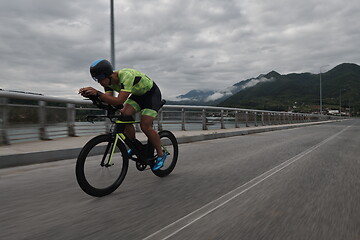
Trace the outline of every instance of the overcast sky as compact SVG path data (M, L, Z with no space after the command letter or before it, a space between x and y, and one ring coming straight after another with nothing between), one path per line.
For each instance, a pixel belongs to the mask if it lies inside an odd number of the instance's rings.
M159 85L165 98L170 98L187 92L193 89L224 89L240 81L274 70L282 74L293 72L304 72L319 73L320 66L330 64L323 71L327 71L343 62L360 63L360 0L354 0L228 0L115 0L115 41L116 69L125 68L134 68L147 74ZM74 98L80 98L76 93L80 87L87 86L100 87L90 78L89 66L92 61L99 58L110 58L110 0L65 0L59 1L37 0L0 0L0 7L0 88L35 92L47 95Z

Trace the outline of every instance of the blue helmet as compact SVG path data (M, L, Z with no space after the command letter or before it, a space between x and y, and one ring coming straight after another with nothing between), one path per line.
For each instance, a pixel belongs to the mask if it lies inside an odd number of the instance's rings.
M90 65L90 72L93 79L98 82L104 79L109 77L113 72L113 67L112 65L108 60L104 59L99 59L95 61Z

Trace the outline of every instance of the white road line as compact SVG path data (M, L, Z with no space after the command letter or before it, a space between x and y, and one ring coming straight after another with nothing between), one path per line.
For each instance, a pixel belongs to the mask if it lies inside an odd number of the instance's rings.
M346 130L352 126L347 126L347 127L316 145L291 158L266 172L253 179L239 187L225 194L200 208L179 219L145 238L142 240L149 240L153 239L160 240L166 240L190 225L212 212L221 207L242 194L246 192L260 183L264 181L268 178L282 170L303 157L307 155L315 150L333 139L342 133Z

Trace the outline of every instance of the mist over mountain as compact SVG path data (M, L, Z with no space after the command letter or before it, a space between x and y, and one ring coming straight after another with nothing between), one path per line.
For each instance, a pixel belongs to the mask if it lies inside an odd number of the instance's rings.
M256 85L261 82L267 82L275 80L271 78L267 78L263 75L261 75L256 78L252 78L250 79L244 80L222 90L192 90L185 94L177 96L175 102L172 103L179 104L205 105L216 105L220 103L229 97L230 97L242 90Z
M174 104L211 105L268 110L288 111L301 112L315 112L319 111L320 99L319 95L320 83L320 75L309 73L292 73L283 75L275 71L272 71L266 74L262 74L257 77L241 81L223 90L193 90L183 95L177 97L178 101L170 103ZM350 105L351 112L359 114L360 110L360 66L353 63L343 63L322 74L322 84L323 106L323 110L339 109L341 97L341 104L344 109L349 108Z

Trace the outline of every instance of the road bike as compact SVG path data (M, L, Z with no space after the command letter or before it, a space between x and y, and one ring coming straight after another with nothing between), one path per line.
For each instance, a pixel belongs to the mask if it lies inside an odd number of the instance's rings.
M101 197L109 194L116 190L121 184L125 178L129 165L129 160L134 160L137 170L142 171L149 169L158 177L164 177L169 175L174 169L177 162L178 154L178 145L176 137L170 131L164 130L159 132L162 148L167 157L163 167L158 170L152 170L157 156L156 151L148 139L147 143L143 143L136 139L130 139L124 131L127 124L140 123L131 117L115 114L119 108L109 105L103 102L97 97L92 96L88 98L99 108L106 109L107 115L91 115L87 116L87 120L93 123L95 119L103 118L107 118L113 123L109 133L100 135L93 138L86 143L82 149L77 159L76 166L76 178L79 185L84 192L92 196ZM131 149L132 155L127 151ZM163 100L162 105L166 102Z

